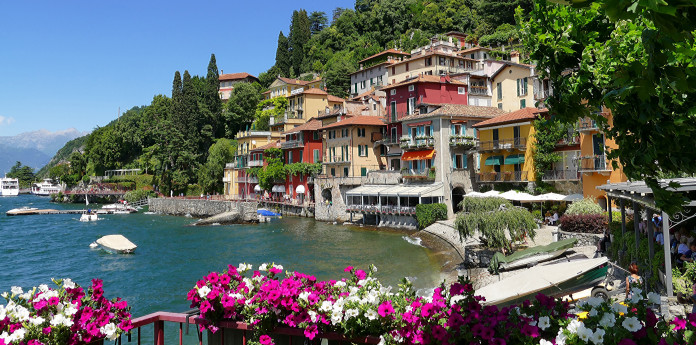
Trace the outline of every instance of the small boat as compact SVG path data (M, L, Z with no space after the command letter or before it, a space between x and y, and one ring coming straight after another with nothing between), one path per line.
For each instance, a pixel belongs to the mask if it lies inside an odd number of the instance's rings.
M122 235L118 234L113 235L109 235L101 237L95 242L99 245L106 251L111 253L124 254L128 254L133 253L137 246Z
M104 205L99 211L100 213L117 214L123 214L136 213L137 209L131 206L126 203L116 203L112 204Z
M83 213L80 218L79 220L82 222L86 222L99 220L98 215L95 213Z
M20 214L25 212L38 210L38 208L25 206L24 207L12 209L7 211L6 214L11 215Z
M532 247L515 252L509 256L505 256L501 253L496 253L491 260L489 267L489 271L496 273L500 270L510 270L520 268L533 266L541 262L551 260L560 256L570 249L572 249L577 242L576 238L571 238L551 243L547 245Z
M550 265L533 267L511 277L478 289L475 294L485 297L484 305L495 305L502 306L519 303L539 293L554 297L560 297L568 295L594 287L605 279L609 266L607 257L566 262Z
M4 178L0 178L0 196L19 196L19 182L17 178L8 178L5 176Z

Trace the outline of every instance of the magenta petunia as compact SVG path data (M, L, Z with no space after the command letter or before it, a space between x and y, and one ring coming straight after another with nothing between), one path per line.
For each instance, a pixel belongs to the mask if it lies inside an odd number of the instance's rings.
M395 312L392 306L391 301L386 301L379 305L378 309L378 313L380 316L385 317Z
M259 339L260 344L263 345L274 345L274 343L271 337L267 335L261 335Z

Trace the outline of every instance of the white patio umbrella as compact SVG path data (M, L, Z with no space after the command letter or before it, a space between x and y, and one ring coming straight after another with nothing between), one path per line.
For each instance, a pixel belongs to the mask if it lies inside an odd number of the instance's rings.
M498 196L512 201L521 201L519 202L526 201L528 202L533 201L538 201L537 197L534 196L524 192L516 191L512 190L503 193Z
M501 193L497 191L493 190L491 190L481 194L484 194L482 195L488 197L497 196L495 197L500 196Z
M563 201L572 202L582 200L584 199L584 196L581 194L573 194L566 196L563 200Z
M466 197L483 197L487 196L483 193L475 192L476 191L463 195Z
M556 193L548 193L537 196L537 200L544 201L564 201L565 196L567 195L563 195Z

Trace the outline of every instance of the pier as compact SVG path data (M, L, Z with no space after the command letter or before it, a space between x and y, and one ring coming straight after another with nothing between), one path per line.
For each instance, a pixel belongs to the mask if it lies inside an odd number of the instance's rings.
M86 214L87 210L83 209L73 210L67 210L45 209L14 209L6 212L6 216L16 216L39 215L50 215L73 214ZM114 214L117 213L113 210L95 209L91 209L91 213L102 214Z

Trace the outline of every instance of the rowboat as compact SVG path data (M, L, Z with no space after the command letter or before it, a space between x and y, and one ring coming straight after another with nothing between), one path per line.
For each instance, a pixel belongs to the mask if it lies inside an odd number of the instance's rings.
M497 305L501 306L519 303L540 293L554 297L561 297L594 287L605 279L609 266L607 257L579 260L548 265L541 265L533 267L506 279L486 286L476 290L476 294L485 297L486 301L482 303L488 305Z
M519 268L533 266L541 262L551 260L560 256L573 247L577 242L577 238L571 238L551 243L547 245L532 247L518 251L506 257L501 253L496 253L491 260L489 267L489 271L496 273L500 270L511 270Z

